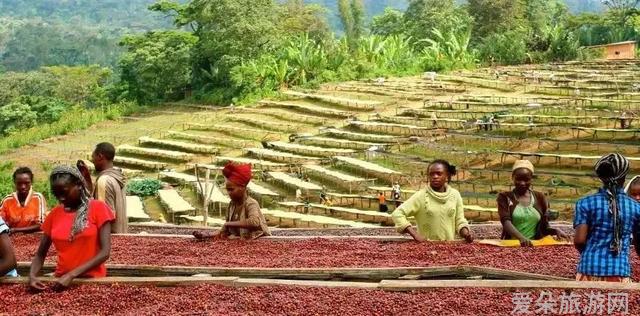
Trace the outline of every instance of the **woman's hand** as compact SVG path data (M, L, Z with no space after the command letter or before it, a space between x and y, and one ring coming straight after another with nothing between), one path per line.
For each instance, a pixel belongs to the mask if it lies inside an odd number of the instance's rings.
M199 241L203 241L208 239L212 239L216 237L216 233L210 234L212 233L197 231L195 231L191 234Z
M532 241L526 238L525 238L518 240L520 241L520 245L523 247L533 247Z
M59 278L53 286L53 290L58 292L63 291L68 288L71 284L74 278L70 273L68 273Z
M570 241L570 237L559 229L556 229L556 234L555 234L558 239L566 241Z
M42 291L46 290L47 287L46 286L39 278L35 277L29 277L29 287L33 290L38 291Z
M472 243L474 240L474 238L472 234L468 228L466 227L465 227L461 229L460 232L461 237L463 237L467 243Z
M425 242L426 240L416 231L414 227L410 226L406 228L406 231L407 233L412 236L413 239L418 242Z
M197 240L202 241L209 239L217 240L221 239L225 239L227 237L223 230L220 230L213 233L213 234L205 232L195 231L192 234Z

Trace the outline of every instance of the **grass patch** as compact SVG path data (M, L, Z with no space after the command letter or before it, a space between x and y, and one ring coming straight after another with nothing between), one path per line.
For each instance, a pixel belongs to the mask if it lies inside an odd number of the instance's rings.
M6 137L0 138L0 154L3 154L13 149L19 148L23 146L33 144L45 139L55 136L65 135L85 129L97 123L108 120L113 120L132 113L140 111L141 107L132 103L122 103L110 106L92 109L88 109L78 106L64 113L60 120L53 123L41 125L14 133Z

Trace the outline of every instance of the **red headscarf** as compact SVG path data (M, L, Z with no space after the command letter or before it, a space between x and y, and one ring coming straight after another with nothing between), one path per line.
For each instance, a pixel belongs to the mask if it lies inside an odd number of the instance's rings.
M232 162L230 162L223 168L222 172L225 178L229 181L235 184L245 187L248 185L251 180L252 176L251 165L249 164L239 164Z

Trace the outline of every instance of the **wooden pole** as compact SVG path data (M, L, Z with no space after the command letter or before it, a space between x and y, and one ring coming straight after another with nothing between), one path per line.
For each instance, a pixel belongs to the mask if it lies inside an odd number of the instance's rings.
M209 204L211 196L211 193L209 187L211 185L209 179L210 181L210 174L211 170L208 168L206 169L205 178L205 182L203 194L204 205L203 210L203 224L206 228L208 224L208 214Z

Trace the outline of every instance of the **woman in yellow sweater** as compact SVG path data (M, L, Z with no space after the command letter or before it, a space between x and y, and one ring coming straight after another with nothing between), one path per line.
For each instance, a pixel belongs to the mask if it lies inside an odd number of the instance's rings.
M456 168L444 160L435 160L428 166L428 175L429 183L427 188L416 193L392 213L392 217L399 233L408 233L417 241L433 240L440 241L449 241L454 240L457 233L469 243L473 241L473 237L469 229L467 221L464 216L463 202L460 193L449 185L452 176L456 174ZM407 218L414 217L417 223L417 229L412 226Z

